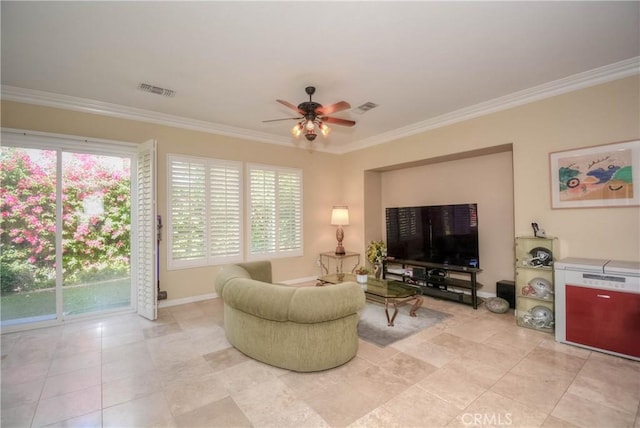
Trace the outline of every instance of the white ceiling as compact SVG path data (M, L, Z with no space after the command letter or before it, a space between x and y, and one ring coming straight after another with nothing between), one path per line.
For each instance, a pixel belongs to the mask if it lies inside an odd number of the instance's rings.
M327 105L344 99L354 108L334 115L357 121L355 128L333 126L328 139L315 141L316 150L344 152L477 115L638 72L640 61L640 2L383 2L306 1L290 2L1 2L1 76L3 98L58 106L170 124L272 143L294 145L290 132L294 120L262 124L262 120L296 116L274 100L283 99L295 104L306 101L305 86L317 86L314 101ZM176 91L169 99L137 90L142 82ZM352 110L369 100L380 107L360 115Z

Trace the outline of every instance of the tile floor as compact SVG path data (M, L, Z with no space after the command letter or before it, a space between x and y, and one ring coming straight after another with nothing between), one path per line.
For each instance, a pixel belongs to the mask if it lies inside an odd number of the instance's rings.
M302 374L274 368L245 357L227 343L222 326L222 303L217 299L160 309L158 322L151 322L131 314L2 336L1 427L166 427L464 427L468 426L529 427L640 427L640 363L557 343L550 335L514 326L513 313L500 315L454 303L425 298L424 306L453 314L446 321L384 349L361 341L357 357L342 367L323 372Z

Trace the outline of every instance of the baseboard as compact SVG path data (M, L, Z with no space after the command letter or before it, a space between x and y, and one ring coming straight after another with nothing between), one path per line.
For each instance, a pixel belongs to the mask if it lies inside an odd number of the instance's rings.
M193 296L177 299L171 299L159 301L158 308L162 308L185 304L198 302L215 298L220 297L215 293L210 293L206 294ZM311 277L298 278L290 280L282 281L280 283L288 285L294 285L307 282L316 281L318 276L309 276Z
M162 308L191 303L212 299L218 297L217 293L210 293L206 294L177 299L171 299L159 301L158 308Z
M484 292L482 291L477 291L477 295L480 297L485 298L497 297L495 295L495 293Z

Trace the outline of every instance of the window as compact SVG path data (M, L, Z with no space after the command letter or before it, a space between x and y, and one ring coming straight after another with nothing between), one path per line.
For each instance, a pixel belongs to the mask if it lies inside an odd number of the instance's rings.
M168 247L168 269L175 269L241 261L242 257L242 200L241 196L242 182L242 164L239 162L169 155L168 160Z
M286 257L302 255L302 170L252 164L248 168L248 179L249 183L248 198L249 210L248 217L248 228L250 236L248 244L248 258L255 259L273 257Z

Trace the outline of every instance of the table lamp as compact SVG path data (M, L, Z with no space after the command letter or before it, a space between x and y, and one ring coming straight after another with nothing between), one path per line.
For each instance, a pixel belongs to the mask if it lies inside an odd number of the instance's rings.
M342 226L349 226L349 214L347 206L334 206L332 210L331 221L331 225L338 226L336 233L336 237L338 244L335 251L335 255L345 255L346 253L342 243L344 236L344 232Z

